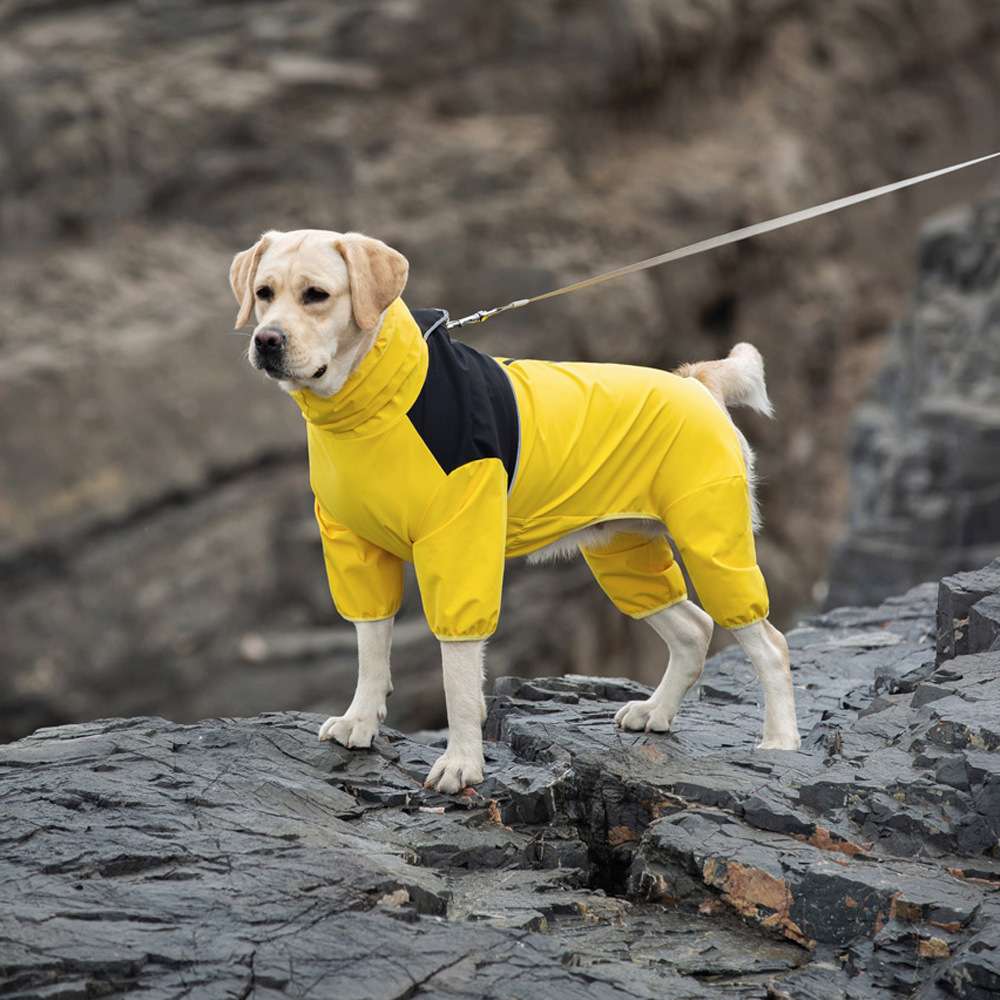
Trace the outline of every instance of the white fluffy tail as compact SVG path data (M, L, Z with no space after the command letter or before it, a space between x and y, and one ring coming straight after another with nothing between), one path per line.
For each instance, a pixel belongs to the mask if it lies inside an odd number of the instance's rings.
M767 393L763 360L758 350L749 343L742 342L735 345L726 359L681 365L676 372L680 376L693 377L705 385L722 409L728 413L728 406L745 406L768 417L773 417L773 408ZM755 456L743 433L736 427L746 466L753 528L755 532L761 527L762 521L756 494Z
M726 359L686 364L677 369L677 375L695 378L702 382L724 407L745 406L768 417L773 417L773 408L767 393L763 360L758 350L746 342L735 344Z

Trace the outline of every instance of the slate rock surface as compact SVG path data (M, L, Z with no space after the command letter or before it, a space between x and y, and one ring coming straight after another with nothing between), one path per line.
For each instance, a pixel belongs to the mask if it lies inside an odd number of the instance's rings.
M789 633L804 742L801 752L756 752L760 712L752 670L733 649L710 660L698 696L685 706L670 735L622 734L610 723L617 704L646 692L633 681L583 676L497 680L486 725L488 778L476 791L449 798L424 790L420 783L444 744L442 734L384 732L367 752L317 742L318 715L282 713L181 725L156 718L115 719L42 730L0 750L4 848L0 860L0 994L22 998L104 996L432 998L771 998L958 997L980 1000L1000 994L1000 651L979 651L971 629L960 656L938 658L941 607L980 585L986 571L922 586L873 608L838 608Z

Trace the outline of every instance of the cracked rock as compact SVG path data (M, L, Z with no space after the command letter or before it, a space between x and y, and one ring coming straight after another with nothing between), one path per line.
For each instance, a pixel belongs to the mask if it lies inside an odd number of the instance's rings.
M962 656L938 660L939 623L956 610L955 593L968 593L988 609L998 595L956 579L917 588L876 608L842 608L813 619L788 635L804 740L801 752L755 751L761 708L750 668L733 649L710 660L699 695L686 704L670 734L623 734L611 724L616 707L647 692L631 681L586 677L500 679L486 720L488 779L472 793L446 798L420 785L440 749L442 734L383 731L369 751L353 751L315 739L321 716L287 712L182 725L155 718L118 719L47 729L0 749L0 790L4 804L0 877L12 890L0 915L0 993L23 998L96 995L294 996L500 998L768 998L993 997L1000 991L998 916L1000 912L1000 652L977 646L992 634L975 629L962 636Z

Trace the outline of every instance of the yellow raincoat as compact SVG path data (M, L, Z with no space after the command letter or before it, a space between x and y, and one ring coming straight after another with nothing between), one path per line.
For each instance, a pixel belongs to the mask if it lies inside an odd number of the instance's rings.
M720 625L733 629L767 617L769 598L755 558L746 472L737 435L730 421L699 381L652 369L620 365L491 359L451 340L440 323L427 342L408 308L398 299L389 309L376 344L337 394L325 399L305 390L293 394L307 422L311 480L332 596L341 615L354 622L394 616L402 600L404 560L414 563L428 624L438 639L484 639L494 632L498 619L505 557L526 555L578 528L618 518L648 517L663 521L675 541L704 608ZM607 548L582 552L602 589L622 612L638 619L686 598L684 581L665 538L621 534ZM467 381L479 393L460 401ZM508 376L516 404L506 400Z

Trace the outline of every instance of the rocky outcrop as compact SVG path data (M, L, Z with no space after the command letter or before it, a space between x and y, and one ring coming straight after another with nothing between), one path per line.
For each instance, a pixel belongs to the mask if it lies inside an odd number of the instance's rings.
M1000 355L1000 199L940 216L928 225L922 239L918 285L907 317L890 332L886 362L856 420L851 465L853 489L847 534L836 551L831 570L829 603L870 603L922 579L971 568L1000 553Z
M497 680L487 723L489 776L475 792L447 799L419 785L442 745L439 735L383 732L371 751L350 751L315 740L319 717L292 712L181 725L154 718L108 720L41 731L0 750L0 787L5 813L0 878L10 889L0 916L0 992L21 997L115 995L447 997L850 998L905 996L983 1000L1000 992L1000 860L1000 652L979 650L957 595L978 592L986 576L925 585L874 608L843 608L812 620L789 635L804 743L800 753L754 751L760 716L751 671L733 650L710 660L697 700L684 708L671 735L623 735L610 722L617 704L646 692L632 681L585 677ZM936 646L949 631L962 653L939 660ZM996 602L997 588L971 607Z
M54 722L158 711L179 719L313 705L349 687L350 655L246 662L239 645L246 631L282 632L332 624L310 512L301 425L296 408L245 366L226 277L231 255L269 227L361 228L397 244L411 259L410 301L463 312L530 293L739 225L928 169L1000 144L997 6L972 0L934 4L895 0L724 2L717 0L474 5L435 0L323 3L311 0L155 4L10 0L0 7L0 295L10 307L0 334L3 364L0 398L0 632L4 637L0 733L5 738ZM778 423L742 422L759 448L768 530L759 549L780 617L809 603L842 508L844 414L857 398L875 344L909 279L906 248L922 215L980 189L982 168L815 223L507 316L469 332L478 345L507 354L670 365L721 354L737 339L752 339L765 353ZM657 672L654 638L620 621L580 566L535 576L513 568L493 662L507 672ZM433 663L414 650L415 676ZM570 652L553 634L576 636Z

